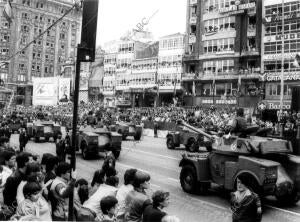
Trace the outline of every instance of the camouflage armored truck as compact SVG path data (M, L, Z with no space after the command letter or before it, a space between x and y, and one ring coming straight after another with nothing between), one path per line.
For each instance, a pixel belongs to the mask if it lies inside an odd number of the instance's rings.
M76 147L76 151L80 150L84 159L88 159L89 157L93 155L97 155L101 152L107 152L111 151L117 160L119 156L121 151L122 135L119 134L115 132L111 132L103 128L93 128L89 126L85 127L80 128L78 133ZM70 142L72 141L71 136L72 138L72 131L69 132L70 138Z
M133 136L135 140L140 140L140 139L142 135L142 126L131 123L125 122L119 122L114 125L109 126L109 128L110 130L118 133L122 135L122 139L124 140L129 136Z
M27 123L27 134L31 139L31 137L35 138L35 142L39 142L41 138L43 138L48 142L50 138L53 138L55 142L59 134L60 135L62 134L62 130L60 125L57 124L52 121L46 121L36 120L38 121L34 121L31 123Z
M291 154L293 150L290 141L254 136L247 136L243 138L235 136L228 137L224 136L221 137L213 136L208 137L212 140L212 151L209 152L184 154L182 159L179 165L181 166L180 181L183 190L189 193L204 192L210 187L212 183L216 184L228 190L235 190L237 177L242 174L247 175L252 190L262 196L273 195L282 203L293 204L299 200L300 194L300 157Z

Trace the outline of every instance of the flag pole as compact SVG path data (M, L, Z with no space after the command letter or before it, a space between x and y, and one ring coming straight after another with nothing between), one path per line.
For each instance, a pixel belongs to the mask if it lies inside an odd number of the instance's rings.
M282 114L283 110L283 105L284 89L284 23L285 25L284 18L284 0L282 0L282 33L281 40L282 44L281 55L281 86L280 103L280 114Z

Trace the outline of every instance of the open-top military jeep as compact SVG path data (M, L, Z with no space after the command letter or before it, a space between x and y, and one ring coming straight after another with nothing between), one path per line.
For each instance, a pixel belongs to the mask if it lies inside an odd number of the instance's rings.
M181 123L177 125L179 129L178 131L169 131L166 138L167 138L166 143L168 149L174 149L182 144L184 145L187 151L192 152L196 152L199 150L199 146L207 146L206 142L208 142L203 135L207 134L203 131L199 129L197 129L191 126L186 123L182 124Z
M114 125L109 126L109 129L114 132L116 132L122 135L122 139L124 140L129 136L133 136L135 140L140 140L140 139L142 135L142 127L141 125L137 125L132 123L124 122L118 122Z
M42 137L43 139L44 137L45 141L49 141L50 138L53 138L55 142L59 134L60 136L62 133L61 126L57 124L52 121L42 121L38 120L31 123L27 123L27 133L30 138L32 137L36 139L34 140L37 142L39 142Z
M101 152L104 153L110 151L112 152L116 159L119 157L121 151L122 135L119 134L115 132L111 132L103 128L93 128L90 126L86 126L88 127L81 127L79 130L77 138L76 149L78 151L80 150L84 159L88 159L91 155L97 155ZM72 131L69 132L70 137L70 139L72 135Z
M299 199L300 195L300 157L292 154L292 147L290 141L254 136L247 136L243 138L235 136L224 136L220 137L214 136L210 136L212 143L212 151L200 153L185 153L179 165L182 167L180 175L180 182L184 191L191 193L198 191L205 192L210 186L212 182L223 187L227 190L234 190L236 185L236 180L239 175L244 174L249 178L250 188L261 196L274 195L281 203L292 204L296 203Z

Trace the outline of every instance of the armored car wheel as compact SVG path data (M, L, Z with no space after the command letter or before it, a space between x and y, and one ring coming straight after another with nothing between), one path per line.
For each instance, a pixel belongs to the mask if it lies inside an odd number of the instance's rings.
M134 134L134 138L136 141L140 140L141 136L141 134L139 133L135 135Z
M190 138L188 141L188 142L185 147L186 147L186 150L190 152L197 152L199 150L199 146L197 142L194 138Z
M86 143L82 143L81 146L82 155L83 159L86 159L84 160L88 159L89 155L88 156L87 145Z
M186 165L182 167L180 174L180 181L182 189L186 192L189 193L193 194L196 193L197 187L197 180L196 171L194 167L190 165Z
M166 144L168 149L175 149L175 146L174 141L172 137L168 137L167 140Z
M276 199L282 204L288 206L292 206L296 204L299 200L299 196L298 196L296 191L294 190L292 193L281 196L276 196Z
M112 151L113 155L114 155L115 159L118 159L120 155L120 151Z

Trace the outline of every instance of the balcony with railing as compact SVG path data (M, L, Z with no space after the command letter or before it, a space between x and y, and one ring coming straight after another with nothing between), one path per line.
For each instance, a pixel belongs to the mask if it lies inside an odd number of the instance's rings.
M196 25L197 21L197 16L196 15L192 15L190 18L190 24Z
M247 33L248 38L249 37L255 37L256 35L256 25L250 25L249 23Z
M249 46L247 47L245 48L247 49L243 49L241 53L241 56L259 56L260 54L259 50L255 47L251 47Z
M190 0L190 5L194 5L197 4L197 0Z
M196 35L194 34L190 34L189 37L189 44L193 44L196 43Z

